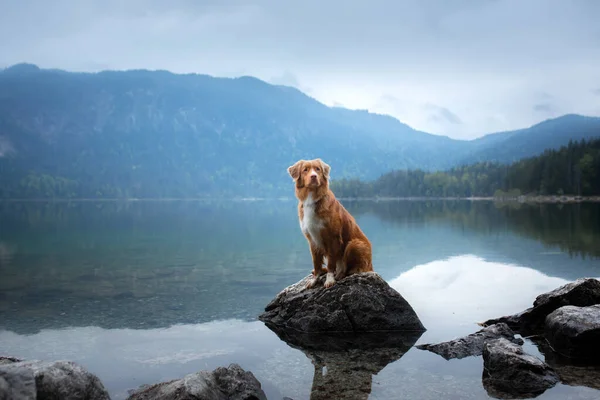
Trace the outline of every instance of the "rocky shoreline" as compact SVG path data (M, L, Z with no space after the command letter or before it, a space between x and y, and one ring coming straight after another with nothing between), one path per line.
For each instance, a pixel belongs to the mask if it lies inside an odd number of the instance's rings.
M523 398L536 397L560 382L570 385L580 385L598 389L600 385L588 376L600 377L600 281L592 278L582 278L540 295L534 301L532 307L517 314L491 319L482 323L483 329L468 336L443 343L418 345L418 349L434 352L447 359L482 355L484 363L482 383L489 395L496 398ZM516 333L531 340L545 356L545 362L523 350L524 341L516 337Z
M291 347L302 351L315 367L310 399L351 398L368 399L375 375L389 364L398 360L412 348L426 329L409 303L377 274L372 272L348 276L328 290L321 283L311 289L305 289L306 278L282 290L265 308L259 319L281 339ZM415 347L440 355L447 360L478 356L483 358L482 385L490 396L497 398L537 397L560 382L569 385L585 385L600 390L600 281L586 277L538 296L531 307L518 314L491 319L480 324L484 327L473 334L444 343L424 344ZM76 363L69 361L26 361L11 357L0 357L0 399L22 399L109 400L110 396L100 379ZM181 399L207 399L264 400L266 396L260 383L253 374L234 363L211 371L199 371L171 381L142 386L129 392L128 400ZM545 360L523 351L524 336L537 345Z

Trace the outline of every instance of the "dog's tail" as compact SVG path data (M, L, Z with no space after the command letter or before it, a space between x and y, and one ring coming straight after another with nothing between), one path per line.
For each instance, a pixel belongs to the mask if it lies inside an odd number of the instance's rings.
M347 269L347 273L350 274L373 271L371 246L365 241L357 239L353 239L348 244L344 253L344 263Z

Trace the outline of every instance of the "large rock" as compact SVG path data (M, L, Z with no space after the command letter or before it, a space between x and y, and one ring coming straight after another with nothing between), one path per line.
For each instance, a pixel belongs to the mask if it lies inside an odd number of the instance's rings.
M5 370L0 367L0 400L36 400L36 387L34 374L31 370L27 369Z
M203 371L187 375L181 379L150 385L146 385L131 393L127 400L254 400L266 400L266 396L259 382L250 371L246 371L236 364L231 364L228 368L220 367L211 372Z
M504 322L487 327L465 337L446 342L435 344L424 344L416 346L418 349L427 350L442 356L445 360L456 359L460 359L471 356L478 356L482 354L485 341L500 338L504 338L516 344L521 345L524 343L522 339L516 338L514 332Z
M81 366L71 361L60 361L50 362L33 360L35 361L22 361L0 364L0 375L8 385L4 383L0 385L8 386L9 392L30 393L30 376L34 377L35 397L13 397L17 398L42 400L46 399L77 400L110 400L109 395L100 380Z
M514 398L529 398L536 397L559 382L559 377L546 363L535 357L524 352L521 346L515 344L504 338L486 341L483 348L484 369L482 378L484 387L490 396L503 399Z
M532 307L520 313L514 315L501 317L483 322L481 325L487 326L502 322L506 324L518 333L529 334L539 333L544 330L545 320L548 315L560 307L568 305L583 307L600 304L600 281L592 278L583 278L562 286L552 291L539 295L535 300Z
M316 286L310 290L305 288L307 281L311 279L310 275L280 292L266 307L259 319L267 325L304 332L367 332L390 331L410 331L425 332L424 327L410 304L395 290L388 285L377 273L368 272L348 276L327 289L322 286L326 276L321 276Z
M560 354L568 358L581 359L600 360L600 304L587 307L565 306L558 309L551 313L546 317L545 332L545 337L553 349Z

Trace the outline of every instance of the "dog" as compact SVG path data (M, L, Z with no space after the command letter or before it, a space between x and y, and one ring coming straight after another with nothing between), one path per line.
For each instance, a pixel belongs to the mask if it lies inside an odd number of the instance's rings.
M331 288L336 281L355 273L373 271L372 258L372 247L370 242L351 215L336 198L334 194L329 188L330 166L318 158L311 160L300 160L288 168L288 173L295 183L295 194L298 200L298 216L302 232L308 241L313 263L312 277L305 287L309 289L314 287L319 277L326 273L325 288ZM322 268L325 261L327 268Z

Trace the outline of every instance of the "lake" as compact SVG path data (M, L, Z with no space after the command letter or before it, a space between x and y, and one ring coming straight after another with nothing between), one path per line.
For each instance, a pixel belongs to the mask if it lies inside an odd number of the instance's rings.
M307 244L298 226L295 200L199 202L195 201L81 202L0 202L0 353L27 359L73 359L98 376L115 399L125 399L127 391L140 385L178 378L195 371L237 363L255 375L270 399L309 399L315 371L308 355L287 345L256 319L267 303L282 289L310 274L312 264ZM375 270L410 302L427 329L416 344L444 341L478 331L477 322L529 308L536 296L580 277L600 277L600 204L500 205L485 201L345 201L346 206L373 243ZM371 380L370 399L490 399L482 383L482 357L447 361L435 354L414 347L373 374L357 369L357 379ZM599 380L589 386L560 384L540 395L540 399L599 399ZM526 339L525 350L544 359L533 343Z

